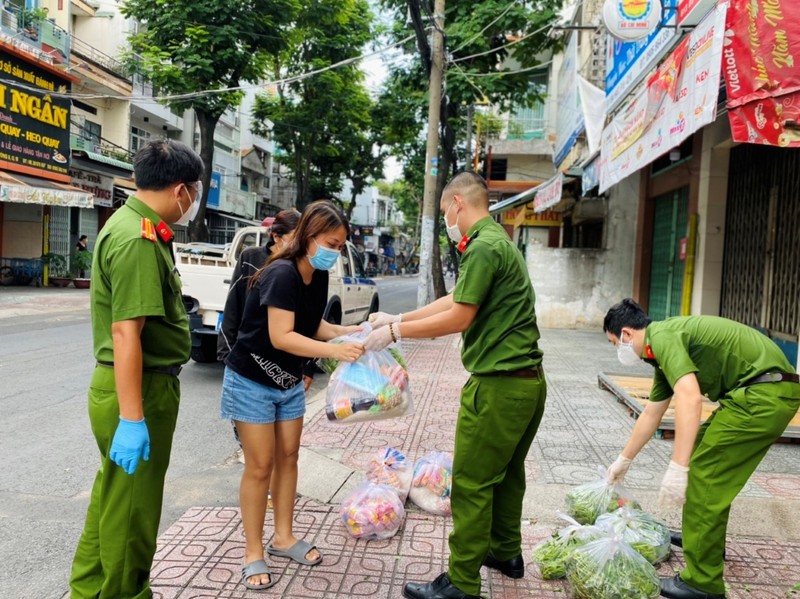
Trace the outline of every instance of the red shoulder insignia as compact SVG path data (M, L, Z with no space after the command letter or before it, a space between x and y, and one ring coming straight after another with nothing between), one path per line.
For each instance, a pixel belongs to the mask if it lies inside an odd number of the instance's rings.
M170 243L174 239L174 235L172 231L166 223L162 219L156 227L156 231L163 242Z
M147 217L142 217L141 222L141 237L155 243L157 240L155 228L152 222Z
M463 236L457 247L458 250L462 253L465 251L471 239L465 235L466 236Z
M650 345L645 345L644 351L645 353L645 358L648 359L654 360L655 356Z

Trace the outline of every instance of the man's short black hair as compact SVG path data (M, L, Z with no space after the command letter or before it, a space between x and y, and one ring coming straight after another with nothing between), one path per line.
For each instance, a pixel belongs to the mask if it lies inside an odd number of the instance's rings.
M623 327L627 327L636 330L644 329L653 321L636 302L630 298L626 298L611 308L610 308L605 317L603 325L603 331L614 335L619 338Z
M135 183L138 189L155 191L162 190L179 183L194 183L200 179L204 169L202 160L199 155L186 145L177 141L166 139L162 139L149 142L137 152L133 159Z

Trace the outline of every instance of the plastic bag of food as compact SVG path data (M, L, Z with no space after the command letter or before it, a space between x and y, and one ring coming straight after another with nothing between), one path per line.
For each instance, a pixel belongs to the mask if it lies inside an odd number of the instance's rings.
M399 449L387 448L375 454L368 464L366 476L367 480L373 483L389 485L395 489L401 501L405 502L411 486L413 475L413 465Z
M628 545L620 536L608 534L577 548L572 552L567 567L567 576L574 599L654 599L660 596L660 581L654 566Z
M409 495L412 502L425 511L438 515L451 515L450 497L452 470L452 457L448 454L441 452L433 452L418 460L414 466L413 477Z
M354 490L344 501L340 510L340 518L352 536L356 538L377 539L386 539L395 535L401 526L405 515L404 507L395 489L387 485L376 484L365 481Z
M641 506L623 486L608 483L606 469L598 466L598 479L578 486L571 490L566 496L567 512L581 524L594 524L597 518L602 514L614 511L622 507L630 507L641 510Z
M361 323L362 330L356 333L339 337L329 341L328 343L338 344L346 342L353 342L362 343L372 330L372 326L367 322ZM316 361L317 366L324 372L328 374L332 374L340 364L339 360L332 358L318 358ZM395 360L402 368L407 370L407 365L398 344L392 344L384 350L389 352Z
M572 553L577 548L608 533L596 526L582 525L564 513L558 512L558 516L569 524L555 533L551 537L539 543L533 550L533 561L537 564L542 578L546 580L565 578L568 561Z
M367 352L355 362L347 362L337 363L328 383L326 398L326 415L329 421L339 423L352 423L403 416L413 413L413 405L409 387L409 376L401 356L397 347L393 347L377 352ZM365 325L364 330L349 336L333 340L333 342L350 341L362 342L369 332L369 327ZM327 363L328 368L337 362L330 359Z
M626 507L607 514L600 515L595 523L597 527L606 528L618 535L649 562L654 565L662 562L669 557L671 540L669 528L649 514L641 510Z

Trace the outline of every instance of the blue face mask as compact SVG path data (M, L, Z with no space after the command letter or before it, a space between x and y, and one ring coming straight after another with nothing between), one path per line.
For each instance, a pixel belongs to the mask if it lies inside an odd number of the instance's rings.
M322 270L329 270L334 267L340 254L338 251L327 248L320 245L314 240L317 247L315 255L308 257L310 263L315 269Z

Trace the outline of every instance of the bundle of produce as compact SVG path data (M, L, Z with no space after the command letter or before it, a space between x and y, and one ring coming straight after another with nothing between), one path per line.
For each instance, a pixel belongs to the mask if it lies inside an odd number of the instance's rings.
M571 554L567 568L567 576L574 599L654 599L660 596L660 580L655 568L620 537L608 534L575 549Z
M387 448L375 454L368 464L366 476L367 480L373 483L389 485L395 489L402 502L406 500L412 483L413 473L412 464L401 451L391 448Z
M570 524L556 532L552 536L535 546L533 552L533 561L537 564L542 578L546 580L564 578L566 574L566 567L572 553L576 548L596 539L606 532L594 526L582 525L562 512L557 512L559 517Z
M631 508L621 508L613 512L601 515L596 522L596 526L607 529L618 535L649 562L654 565L663 562L669 557L671 540L669 528L649 514L640 510Z
M437 515L451 515L450 499L452 468L452 456L442 452L432 452L432 453L416 461L409 497L411 501L424 510Z
M641 510L641 505L631 496L629 492L620 485L610 484L608 481L607 472L604 468L598 467L598 479L578 486L571 490L566 497L568 513L581 524L594 524L598 517L602 514L614 511L622 507L629 507Z

